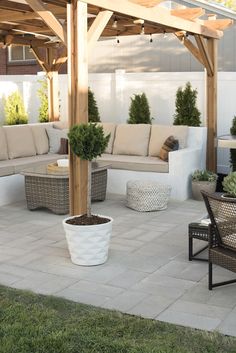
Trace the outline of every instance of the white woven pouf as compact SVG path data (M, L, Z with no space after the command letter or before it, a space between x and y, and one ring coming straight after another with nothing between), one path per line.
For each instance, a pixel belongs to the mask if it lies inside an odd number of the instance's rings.
M170 196L171 189L171 185L161 184L159 182L151 181L131 180L127 182L126 205L128 207L138 211L148 211L163 210L167 208L167 204Z

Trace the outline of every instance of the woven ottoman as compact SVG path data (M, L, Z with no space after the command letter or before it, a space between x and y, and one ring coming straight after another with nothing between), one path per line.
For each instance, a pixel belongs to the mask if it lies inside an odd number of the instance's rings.
M131 180L127 182L126 205L128 207L138 211L150 211L163 210L167 208L167 204L169 199L171 190L171 186L158 183L160 182L151 181Z

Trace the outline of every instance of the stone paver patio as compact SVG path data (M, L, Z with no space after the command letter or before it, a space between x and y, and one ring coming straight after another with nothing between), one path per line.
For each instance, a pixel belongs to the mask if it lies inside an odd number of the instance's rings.
M31 290L38 293L56 295L80 302L164 321L207 330L216 330L226 334L236 336L236 285L227 286L214 289L211 293L207 288L207 263L194 261L188 262L188 255L187 224L199 218L206 213L204 203L191 200L183 202L170 202L168 209L164 211L145 213L140 213L126 208L123 198L111 196L104 202L93 204L93 211L114 217L113 235L110 250L109 259L106 264L94 267L82 267L71 264L61 221L66 216L58 216L43 210L31 212L27 210L25 202L18 203L6 206L0 208L0 283L11 287ZM234 274L223 269L217 267L215 279L233 278Z

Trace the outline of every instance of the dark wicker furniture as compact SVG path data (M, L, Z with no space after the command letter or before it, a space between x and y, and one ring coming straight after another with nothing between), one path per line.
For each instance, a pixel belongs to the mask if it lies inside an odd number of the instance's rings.
M204 224L203 225L200 221L198 222L194 222L190 223L188 227L189 247L189 261L195 260L202 261L209 261L207 260L209 259L196 257L199 254L208 248L208 244L201 248L197 251L194 254L193 249L193 240L196 239L204 241L208 243L208 238L209 240L208 233L208 226Z
M236 279L217 283L213 283L213 264L215 264L225 268L236 273L236 199L230 198L223 198L218 194L209 194L202 192L203 196L211 221L211 225L209 228L209 290L215 287L227 284L236 283Z
M57 214L65 214L69 213L69 178L68 171L63 171L54 173L47 170L47 165L40 165L40 166L28 168L21 172L25 177L25 191L28 210L33 210L39 208L46 208ZM99 166L97 163L92 170L92 184L91 197L92 201L101 201L105 200L107 183L107 170L108 166Z

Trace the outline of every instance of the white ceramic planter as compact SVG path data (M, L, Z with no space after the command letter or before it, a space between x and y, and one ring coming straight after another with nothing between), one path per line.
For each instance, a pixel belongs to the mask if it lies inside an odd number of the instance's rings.
M66 223L67 220L78 216L69 217L63 220L63 225L66 235L67 242L72 262L75 264L85 266L90 266L102 264L107 260L108 256L108 252L112 228L113 219L109 217L101 215L97 215L101 217L108 218L110 221L106 223L96 225L92 225L84 226L73 225Z
M211 182L205 181L192 181L192 191L193 199L200 201L204 200L203 199L201 192L201 190L210 193L214 193L216 189L216 181Z

